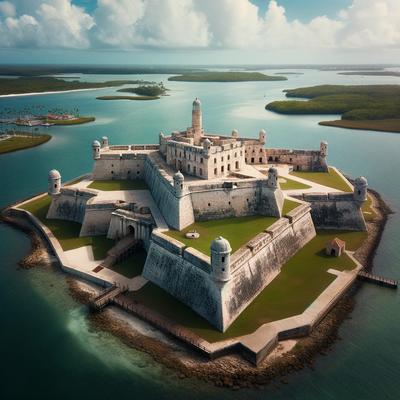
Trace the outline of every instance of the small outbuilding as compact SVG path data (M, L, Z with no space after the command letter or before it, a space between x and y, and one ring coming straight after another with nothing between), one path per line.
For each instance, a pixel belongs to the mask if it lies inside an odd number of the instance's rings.
M338 238L334 238L333 240L329 241L326 245L326 254L330 256L340 257L345 250L345 241L342 240Z

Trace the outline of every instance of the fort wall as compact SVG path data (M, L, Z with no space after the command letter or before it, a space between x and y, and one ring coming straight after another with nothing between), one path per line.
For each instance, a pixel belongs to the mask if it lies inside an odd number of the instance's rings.
M238 316L265 287L279 274L281 266L286 262L316 234L310 213L310 207L306 204L300 206L286 217L280 219L266 230L258 235L231 256L231 263L232 277L228 282L224 283L212 279L210 262L208 257L191 248L186 248L183 244L168 236L157 232L153 233L148 255L144 269L143 276L159 286L193 309L221 331L225 331Z
M361 203L355 200L353 193L315 193L311 194L305 194L298 196L294 196L309 203L311 207L311 213L314 223L317 228L328 229L338 229L347 230L366 231L366 225L361 208Z

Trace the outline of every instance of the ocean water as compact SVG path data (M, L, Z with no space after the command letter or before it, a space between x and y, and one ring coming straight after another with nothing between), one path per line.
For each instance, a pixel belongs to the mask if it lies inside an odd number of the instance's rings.
M22 233L3 224L0 228L0 398L86 398L107 399L122 395L129 398L164 399L263 399L398 399L400 388L400 308L398 292L365 284L356 296L357 304L351 316L340 328L341 338L327 355L317 358L314 370L306 369L289 377L287 384L270 385L258 390L243 390L236 392L220 389L190 380L180 381L174 373L156 364L146 355L128 348L111 335L91 329L86 320L86 309L69 297L64 274L56 270L35 268L28 271L19 269L17 263L29 250L29 239ZM208 132L228 134L235 127L242 136L256 137L261 127L267 130L267 147L318 148L322 139L329 141L329 162L352 176L365 175L371 187L378 190L396 213L391 215L375 259L375 272L400 279L400 217L400 135L396 134L339 129L319 126L316 122L336 116L281 116L264 110L266 102L284 98L283 89L327 83L350 84L400 83L398 77L380 77L342 76L334 72L303 70L304 75L288 75L288 81L235 83L200 83L166 82L166 75L110 76L90 75L81 77L85 80L138 79L164 81L170 90L169 95L157 101L101 101L94 98L99 95L114 94L113 88L71 93L7 98L0 98L0 111L6 107L18 109L40 105L50 108L58 107L68 109L79 107L81 114L96 116L96 122L74 127L53 127L49 129L54 139L40 147L0 156L0 207L45 190L47 186L47 172L56 167L65 181L92 169L91 142L106 134L112 144L157 143L159 131L170 132L190 125L192 99L199 96L203 105L203 122Z

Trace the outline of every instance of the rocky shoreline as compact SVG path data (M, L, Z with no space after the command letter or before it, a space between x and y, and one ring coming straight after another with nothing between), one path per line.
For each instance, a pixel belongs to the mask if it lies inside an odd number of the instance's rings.
M173 340L164 340L144 334L135 329L126 319L116 314L112 308L97 314L89 314L89 320L93 327L109 332L118 337L122 342L131 347L148 354L157 362L176 372L179 378L195 378L217 386L228 387L234 389L257 387L273 382L280 383L287 383L286 378L289 374L307 367L313 368L313 363L317 355L324 355L338 338L338 330L341 323L349 316L355 305L355 300L354 296L361 284L357 281L312 332L309 336L300 339L281 342L275 350L257 367L235 355L224 356L215 360L210 360L191 349ZM373 208L376 214L375 218L368 223L368 236L361 247L356 251L355 256L368 270L372 269L374 256L381 239L388 216L392 212L377 192L370 190L370 194L373 200ZM46 244L36 231L29 228L22 221L3 217L3 221L14 225L30 235L32 243L32 252L20 262L25 268L35 265L49 263L50 258ZM84 287L81 282L73 277L69 276L67 278L71 295L79 302L86 304L93 292Z

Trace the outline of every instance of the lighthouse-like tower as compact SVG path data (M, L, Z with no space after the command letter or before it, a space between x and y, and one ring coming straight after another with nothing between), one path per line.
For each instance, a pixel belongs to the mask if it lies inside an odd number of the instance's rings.
M194 137L194 143L199 146L201 138L203 136L202 121L202 117L201 104L200 100L197 98L193 101L192 114L192 126Z
M49 172L48 177L48 194L52 196L60 194L61 184L61 176L58 170L53 169Z
M229 242L223 237L220 236L213 240L210 247L211 253L211 259L212 275L214 280L222 282L226 282L231 279L230 256L232 250Z

